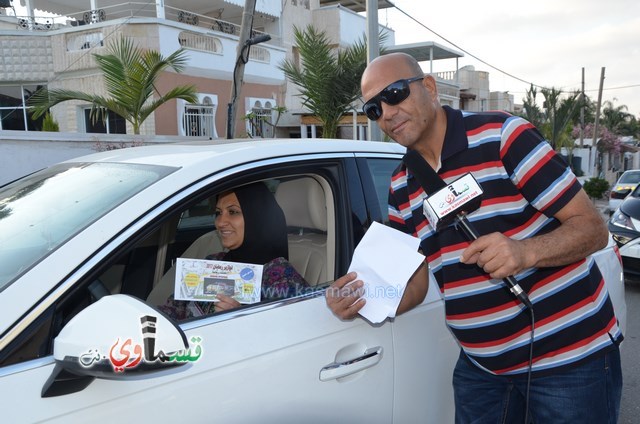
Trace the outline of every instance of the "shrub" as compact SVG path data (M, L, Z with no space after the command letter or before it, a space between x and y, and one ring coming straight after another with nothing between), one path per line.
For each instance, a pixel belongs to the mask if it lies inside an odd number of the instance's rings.
M600 178L591 178L584 183L583 187L585 191L591 198L596 199L601 199L604 195L609 189L609 184L607 180Z
M59 130L59 125L55 119L53 117L50 112L47 112L44 117L43 119L42 126L42 131L54 132L58 132Z

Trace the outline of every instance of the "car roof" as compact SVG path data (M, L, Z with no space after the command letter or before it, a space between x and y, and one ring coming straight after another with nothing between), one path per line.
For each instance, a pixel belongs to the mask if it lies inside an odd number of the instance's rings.
M201 163L207 163L210 170L214 170L238 163L238 154L248 161L285 156L322 153L404 153L405 148L394 142L375 142L351 140L329 139L263 139L245 140L221 140L186 142L173 142L112 150L75 158L65 162L104 162L131 163L180 167L188 167Z

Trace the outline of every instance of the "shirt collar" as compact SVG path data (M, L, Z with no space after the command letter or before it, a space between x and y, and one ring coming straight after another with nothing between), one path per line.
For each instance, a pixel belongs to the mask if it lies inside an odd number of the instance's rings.
M440 159L440 163L444 163L449 158L458 153L468 148L468 140L464 124L462 112L445 105L443 108L445 111L447 118L447 127Z

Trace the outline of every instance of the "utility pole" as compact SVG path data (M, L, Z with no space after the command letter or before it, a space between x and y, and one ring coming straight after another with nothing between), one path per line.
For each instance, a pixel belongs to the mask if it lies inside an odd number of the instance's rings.
M585 105L584 96L585 74L585 70L583 66L582 68L581 91L580 99L581 99L580 123L579 139L580 141L580 148L584 148L584 103Z
M378 0L366 0L366 7L367 33L367 63L370 63L374 59L379 56L379 41L378 8ZM375 121L368 120L368 137L370 141L382 141L382 132Z
M605 75L605 67L601 67L601 74L598 95L596 110L595 122L594 127L593 142L597 147L599 121L601 105L603 86ZM602 159L601 154L598 165L598 178L602 170L602 166L601 161Z
M228 105L227 128L227 139L233 138L235 131L235 118L237 110L237 100L243 83L244 71L244 67L248 59L249 47L248 42L250 38L253 21L253 16L256 4L256 0L245 0L245 4L242 17L240 33L237 48L236 60L234 68L231 86L230 102ZM247 50L245 58L245 49Z

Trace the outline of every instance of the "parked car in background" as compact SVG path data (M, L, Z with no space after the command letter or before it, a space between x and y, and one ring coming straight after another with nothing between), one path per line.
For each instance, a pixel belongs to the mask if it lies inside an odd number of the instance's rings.
M629 277L640 278L640 184L624 199L609 219L608 224L609 229L620 249L620 253L622 257L624 271Z
M640 182L640 170L627 170L621 175L611 189L609 197L609 203L608 208L610 213L613 213L620 205L625 198L637 187Z
M299 423L303 422L444 423L454 422L452 371L460 350L445 325L443 301L432 275L426 300L409 312L374 326L361 318L343 322L330 313L323 293L333 280L347 271L354 249L372 221L387 223L387 199L391 173L400 162L405 150L397 144L339 140L258 140L157 145L104 152L57 164L0 188L0 397L3 401L2 422L236 422ZM288 226L289 260L310 285L309 290L284 299L258 303L227 312L177 322L156 310L174 290L176 258L201 258L220 249L214 230L215 196L237 186L259 181L267 183L284 212ZM593 255L602 271L624 332L626 316L622 270L614 243Z

